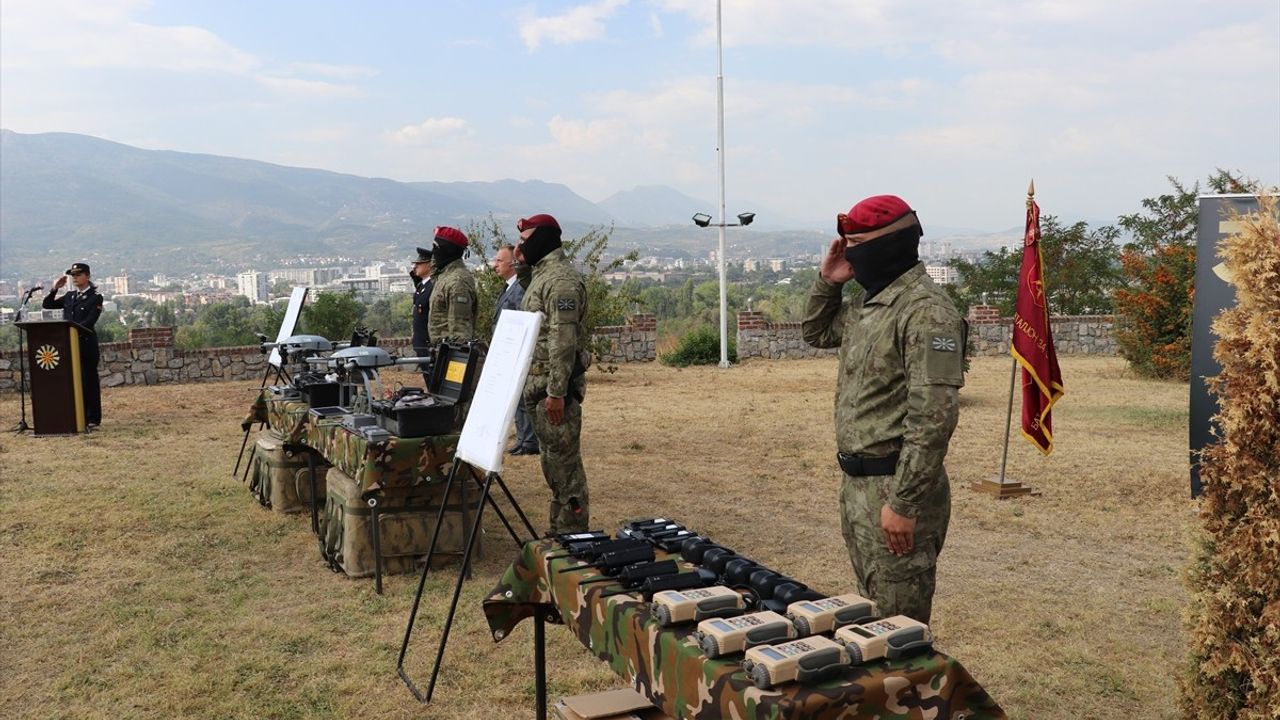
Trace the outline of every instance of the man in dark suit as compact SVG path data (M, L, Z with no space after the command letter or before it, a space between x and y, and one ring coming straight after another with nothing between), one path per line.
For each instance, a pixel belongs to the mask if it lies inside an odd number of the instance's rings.
M93 331L103 309L104 299L90 279L90 266L85 263L75 263L52 285L52 289L44 298L41 306L45 309L63 309L64 319ZM87 428L97 428L101 422L101 406L99 376L98 372L99 352L96 332L84 332L79 333L81 368L81 376ZM68 275L72 278L73 288L59 298L55 298L58 291L66 285Z
M432 269L432 249L416 247L417 256L413 259L410 274L415 287L413 298L412 337L411 342L415 357L427 357L432 352L428 326L429 303L433 288ZM426 384L431 384L428 375L424 370L423 377Z
M499 316L504 309L520 310L524 293L524 289L517 280L514 263L513 246L507 245L499 249L493 261L493 267L498 274L507 284L497 299L494 318L495 328ZM535 455L540 453L538 441L529 418L521 405L518 405L515 416L516 430L516 443L507 451L514 455Z

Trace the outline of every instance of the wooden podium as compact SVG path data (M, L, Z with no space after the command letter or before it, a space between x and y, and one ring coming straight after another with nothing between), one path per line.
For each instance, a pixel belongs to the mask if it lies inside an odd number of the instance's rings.
M73 322L64 320L45 320L14 323L27 335L26 372L30 384L34 435L55 435L80 433L86 431L86 420L82 380L80 345L81 334L93 335L93 331Z

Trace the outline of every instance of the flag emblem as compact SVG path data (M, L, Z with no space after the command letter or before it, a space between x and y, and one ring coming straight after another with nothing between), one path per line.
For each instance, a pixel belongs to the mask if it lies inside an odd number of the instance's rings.
M954 352L957 348L957 341L951 338L934 336L932 339L932 349L935 350L947 352Z
M42 369L47 370L51 370L57 367L60 360L60 356L57 350L54 346L45 344L35 351L35 363Z
M557 300L557 310L562 311L576 310L576 299L572 298L562 298Z

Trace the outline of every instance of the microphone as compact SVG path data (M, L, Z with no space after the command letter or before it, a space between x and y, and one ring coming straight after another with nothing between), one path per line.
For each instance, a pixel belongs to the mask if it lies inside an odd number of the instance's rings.
M35 293L35 292L43 289L43 285L37 285L27 290L26 296L29 297Z

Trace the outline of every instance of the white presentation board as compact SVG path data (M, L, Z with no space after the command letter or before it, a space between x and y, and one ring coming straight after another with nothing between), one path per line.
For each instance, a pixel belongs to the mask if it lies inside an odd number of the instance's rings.
M294 335L297 322L308 291L308 287L293 287L287 309L276 338L277 344ZM269 357L269 364L277 368L281 366L283 359L279 352L277 347L273 347Z
M478 383L458 442L456 457L477 468L495 473L501 473L507 433L513 422L516 409L520 399L543 317L541 313L504 310L499 317Z

